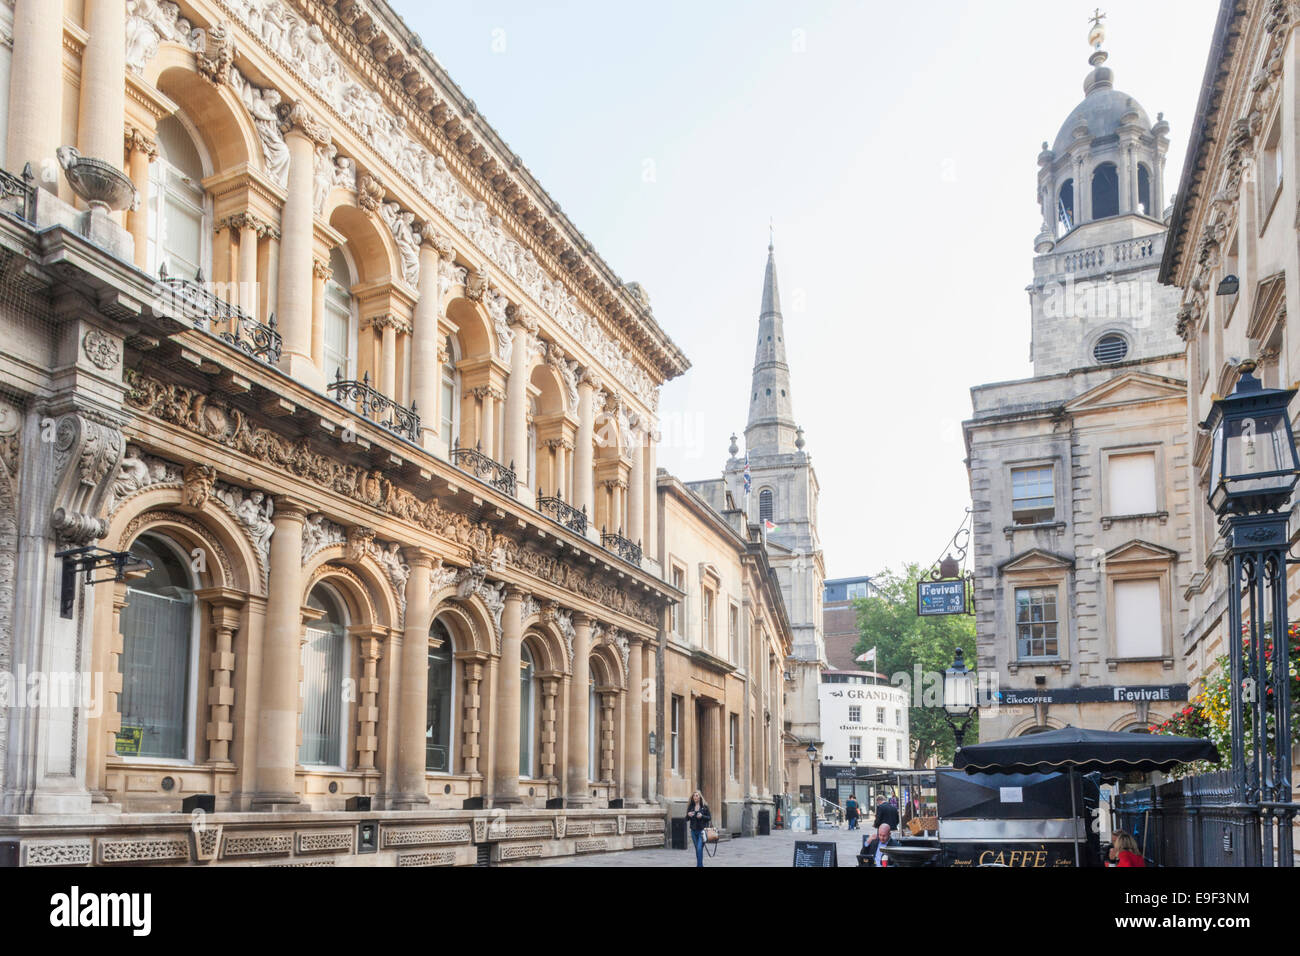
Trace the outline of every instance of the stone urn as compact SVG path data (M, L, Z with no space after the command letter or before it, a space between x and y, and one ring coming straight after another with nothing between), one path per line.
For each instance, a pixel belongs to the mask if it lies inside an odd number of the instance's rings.
M74 193L86 203L92 211L108 212L135 208L138 200L137 190L129 177L106 161L84 156L72 146L61 146L55 152Z

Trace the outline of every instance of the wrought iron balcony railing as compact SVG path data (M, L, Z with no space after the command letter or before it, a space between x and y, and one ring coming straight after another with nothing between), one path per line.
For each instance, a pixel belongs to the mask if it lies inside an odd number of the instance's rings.
M409 408L397 403L369 385L369 372L364 373L362 382L342 379L341 372L336 372L335 381L327 385L327 390L335 393L333 397L340 403L356 409L361 416L396 434L417 443L420 437L420 419L415 403Z
M458 441L454 439L451 451L451 461L455 466L512 497L516 494L516 474L513 460L508 468L481 452L481 441L473 448L459 446Z
M0 169L0 210L15 213L30 222L33 218L35 198L35 179L29 162L24 167L21 177Z
M201 272L193 280L168 275L164 264L159 271L160 281L171 306L193 322L196 327L230 344L256 359L273 365L278 363L282 349L282 338L277 329L274 314L270 318L269 324L260 323L238 307L218 297L205 286Z
M642 548L640 543L634 543L622 535L622 528L617 534L608 532L602 527L601 540L601 546L617 555L624 560L639 567L642 560Z
M579 510L563 501L562 495L558 494L553 497L546 497L540 487L537 494L537 510L550 517L556 522L580 535L585 535L587 526L586 506Z

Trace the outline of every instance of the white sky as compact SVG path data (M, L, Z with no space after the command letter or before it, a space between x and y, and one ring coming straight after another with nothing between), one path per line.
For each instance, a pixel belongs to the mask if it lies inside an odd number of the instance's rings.
M1090 4L1035 0L972 3L796 2L789 0L663 0L655 4L583 0L483 0L451 6L389 0L620 277L644 284L658 320L694 363L691 371L663 388L660 410L664 440L657 463L688 481L720 475L731 432L744 433L769 223L773 219L796 419L803 425L822 489L819 523L829 577L850 576L937 558L970 504L960 424L970 414L969 386L1027 376L1032 242L1041 224L1036 202L1036 155L1083 96ZM1104 6L1115 86L1171 122L1165 202L1176 188L1218 5L1216 0L1117 0Z

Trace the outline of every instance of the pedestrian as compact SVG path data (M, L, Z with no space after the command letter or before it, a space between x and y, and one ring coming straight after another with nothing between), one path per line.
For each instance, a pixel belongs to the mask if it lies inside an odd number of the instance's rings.
M1112 865L1120 867L1140 867L1145 868L1145 861L1133 836L1124 832L1115 833L1108 856Z
M706 837L706 830L711 824L711 812L700 790L696 789L692 795L686 814L697 859L697 867L703 867L704 845Z
M859 866L887 866L887 860L882 851L887 848L897 846L899 842L892 838L891 827L887 822L877 828L873 837L869 839L864 835L862 848L858 856Z
M859 816L859 805L854 796L850 795L845 804L845 811L848 822L848 830L856 830Z
M899 815L897 807L890 804L884 796L879 796L875 816L872 826L877 831L882 824L888 824L891 829L896 829L899 825Z

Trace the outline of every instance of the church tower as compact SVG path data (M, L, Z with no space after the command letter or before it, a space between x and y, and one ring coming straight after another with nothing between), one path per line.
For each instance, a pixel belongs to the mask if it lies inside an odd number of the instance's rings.
M733 500L745 509L748 521L763 528L770 560L777 574L793 635L793 661L786 666L787 684L788 745L791 753L807 764L803 748L811 741L821 747L818 696L821 670L826 666L822 605L825 570L817 524L819 485L802 429L796 424L773 244L769 243L762 293L747 425L744 432L745 452L742 456L733 434L723 478ZM749 490L746 494L746 455L749 472Z

